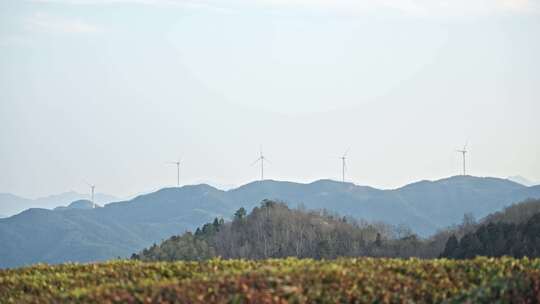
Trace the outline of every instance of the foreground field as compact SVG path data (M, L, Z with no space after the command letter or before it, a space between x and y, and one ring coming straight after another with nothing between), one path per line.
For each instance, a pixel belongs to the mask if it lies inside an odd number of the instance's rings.
M0 270L0 303L7 303L180 303L312 303L443 303L492 303L498 301L505 303L540 303L540 260L503 258L499 259L478 258L474 260L455 261L447 260L407 260L360 258L325 261L290 259L255 261L216 259L204 262L147 263L130 261L121 261L93 264L67 264L55 266L40 265L12 270Z

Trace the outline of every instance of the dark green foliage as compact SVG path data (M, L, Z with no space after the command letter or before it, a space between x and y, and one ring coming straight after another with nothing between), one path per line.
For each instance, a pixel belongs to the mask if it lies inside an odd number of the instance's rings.
M220 230L224 224L224 220L221 218L215 218L213 222L203 225L202 229L197 228L195 234L187 232L180 236L174 236L164 241L159 245L155 244L149 248L144 249L143 251L137 254L132 254L131 258L141 260L159 260L164 261L185 260L189 261L196 260L204 260L216 256L215 249L210 245L212 240Z
M377 247L381 247L382 245L382 239L380 233L377 233L375 242L374 243L375 246Z
M476 231L465 234L461 240L456 244L455 238L449 238L444 251L441 256L452 258L472 258L476 256L486 256L499 257L505 255L516 257L540 257L540 213L531 217L524 223L518 224L501 222L495 223L490 223L480 226Z
M198 238L207 239L214 235L219 231L220 227L220 226L224 225L224 221L222 218L218 219L219 218L214 218L214 221L211 223L207 223L202 226L202 228L197 228L195 235Z
M242 207L241 208L237 210L234 214L234 219L237 220L241 220L245 218L247 214L246 208Z
M188 261L209 259L215 255L214 249L210 247L205 240L194 236L192 233L188 232L181 236L174 236L159 245L154 245L147 249L145 249L139 254L132 255L132 259L147 260L156 260L167 261L184 260Z
M458 247L458 241L455 235L451 235L447 242L445 246L445 248L441 256L448 256L454 252L455 252Z

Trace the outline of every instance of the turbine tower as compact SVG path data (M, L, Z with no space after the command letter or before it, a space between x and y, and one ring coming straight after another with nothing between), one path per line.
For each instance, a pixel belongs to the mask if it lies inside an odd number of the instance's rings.
M85 181L85 182L91 189L91 198L92 208L96 208L96 206L94 198L95 192L95 187L97 187L93 184L91 184Z
M466 175L466 153L468 152L466 148L467 147L467 143L466 143L463 148L462 150L455 150L458 152L462 154L463 166L463 174L461 175Z
M260 156L255 161L252 165L252 166L260 162L261 168L261 181L264 180L264 161L269 162L267 158L263 155L262 147L261 146L260 152Z
M180 187L180 160L173 162L169 162L169 164L173 164L176 165L177 169L177 187Z
M342 181L345 182L346 163L347 155L350 149L349 147L346 151L340 158L342 161Z

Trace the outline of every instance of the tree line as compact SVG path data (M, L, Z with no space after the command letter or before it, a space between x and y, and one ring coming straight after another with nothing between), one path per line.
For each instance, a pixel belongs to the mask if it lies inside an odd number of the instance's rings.
M482 255L510 255L519 256L537 254L528 249L533 242L540 243L533 235L539 231L535 223L523 223L524 220L532 220L531 213L540 213L540 200L523 202L491 215L478 223L471 214L465 214L462 223L440 231L429 238L423 239L414 234L408 227L401 225L394 226L383 223L372 223L347 217L342 217L325 210L312 211L301 208L291 209L284 203L271 200L265 200L249 213L242 207L235 212L232 220L227 222L219 218L198 228L194 233L190 232L175 236L132 255L132 258L148 261L163 260L202 260L214 257L256 259L293 257L322 259L357 256L403 258L415 257L422 258L435 258L439 257L466 258Z
M302 209L290 209L285 203L268 200L264 200L259 207L255 207L249 214L243 207L235 212L233 219L229 222L216 218L212 223L208 223L199 228L193 233L187 232L182 235L175 236L131 256L135 259L146 260L201 260L213 257L257 259L292 257L326 259L344 256L399 257L421 257L426 258L437 257L444 247L446 239L435 238L428 240L422 240L404 225L393 226L382 223L371 223L346 217L342 217L327 211L310 211Z
M524 223L519 224L504 222L491 222L486 225L480 226L476 231L468 233L459 240L453 235L448 239L441 257L464 259L462 258L473 258L476 256L488 256L492 257L511 256L518 258L525 257L540 257L540 213L537 213Z

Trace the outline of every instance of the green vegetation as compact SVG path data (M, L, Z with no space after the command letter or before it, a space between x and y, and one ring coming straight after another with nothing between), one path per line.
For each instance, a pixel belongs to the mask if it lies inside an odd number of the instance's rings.
M120 260L103 263L86 264L38 265L24 268L0 270L0 303L315 303L540 303L540 259L529 259L540 255L540 200L517 204L477 222L471 214L464 215L462 224L442 231L428 239L419 238L406 227L364 222L322 211L311 211L289 208L286 204L265 200L249 213L243 208L238 209L230 222L217 218L194 231L173 237L133 255L131 261ZM455 258L472 258L468 260L409 258L414 257L429 258L440 255ZM497 258L477 257L480 255L491 255ZM516 257L499 257L510 253ZM392 259L397 257L410 259Z
M459 240L454 236L450 237L447 242L445 249L441 256L451 258L471 258L477 256L489 256L498 257L503 255L517 257L540 257L540 214L539 212L524 223L520 224L509 223L505 222L491 223L479 227L476 231L468 233Z
M477 223L471 214L465 214L462 224L441 231L427 239L420 238L405 226L393 226L380 223L370 223L336 215L325 211L309 211L301 209L290 209L286 204L264 199L259 207L255 207L248 215L243 207L236 212L232 221L228 222L217 218L197 229L194 233L188 232L179 236L175 236L132 255L133 259L148 261L202 260L214 257L257 259L295 257L301 258L330 259L341 257L435 258L439 257L458 258L472 258L476 256L489 256L540 257L540 200L532 200L513 205L500 212L491 215Z
M445 247L440 256L448 258L471 258L477 256L488 256L492 257L511 256L518 258L523 257L540 257L540 200L530 199L507 207L503 210L489 215L478 223L468 220L463 220L469 224L462 224L460 229L452 229L445 232L448 237Z
M437 257L440 253L439 247L444 246L444 242L423 241L404 226L395 227L379 223L373 224L335 215L325 211L310 211L299 209L290 209L286 204L265 199L259 207L255 207L248 215L244 207L235 212L233 220L229 222L217 218L199 228L193 233L188 232L179 236L175 236L132 255L132 258L147 261L203 260L211 257L257 259L296 257L300 258L331 259L342 257L368 256L373 257L420 257L424 258Z
M0 270L0 303L7 303L237 303L413 303L464 303L491 303L496 300L502 303L536 303L540 298L540 259L480 258L472 260L441 260L354 258L331 260L321 260L289 258L262 260L228 260L214 259L201 262L160 262L118 261L94 264L66 264L54 266L39 265L11 270Z

